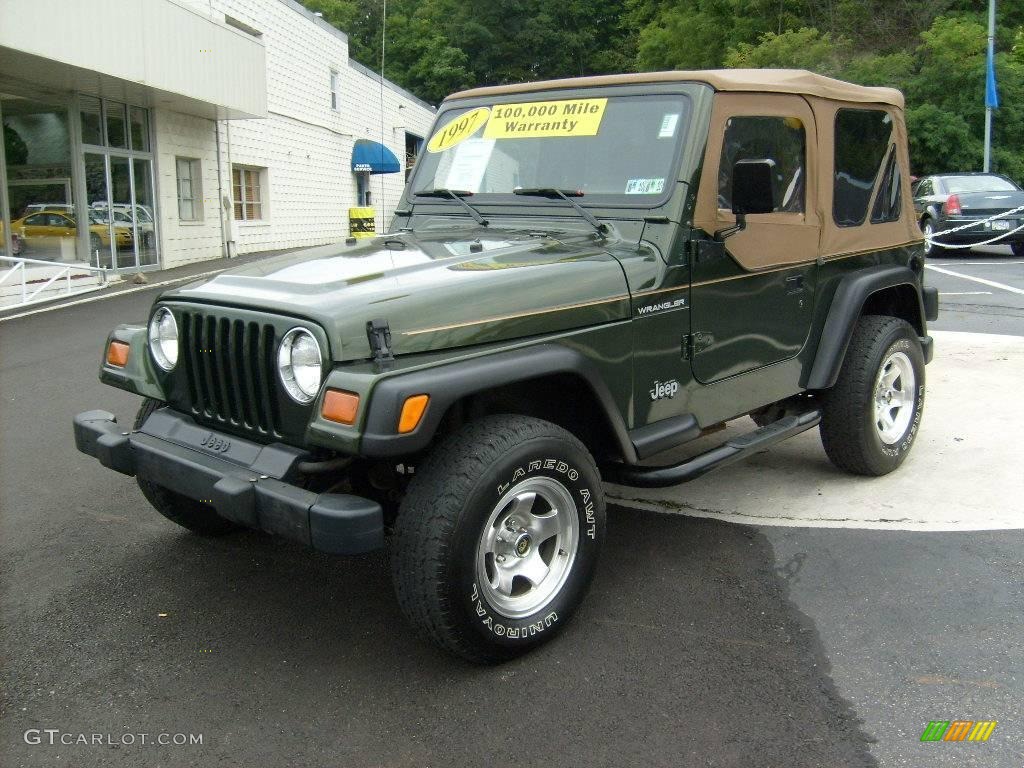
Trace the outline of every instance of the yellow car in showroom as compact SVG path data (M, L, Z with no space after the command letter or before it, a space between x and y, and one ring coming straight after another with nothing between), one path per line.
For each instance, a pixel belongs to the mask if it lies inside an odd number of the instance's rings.
M12 233L20 237L23 244L23 251L43 252L37 257L46 258L58 258L61 252L61 241L67 238L72 245L77 234L77 225L74 217L62 212L46 210L32 213L11 222ZM102 262L103 256L109 253L110 239L110 228L106 216L102 213L89 211L89 250L91 255L99 251ZM116 224L113 228L117 249L131 248L133 240L131 228Z

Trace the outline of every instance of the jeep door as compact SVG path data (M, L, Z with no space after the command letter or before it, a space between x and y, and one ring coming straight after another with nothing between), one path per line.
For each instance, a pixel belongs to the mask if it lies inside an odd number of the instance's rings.
M804 345L811 325L820 224L815 203L817 189L815 161L817 138L813 114L806 100L799 96L774 94L720 94L716 95L694 221L709 237L736 224L732 209L732 172L737 160L771 160L773 164L774 209L769 213L746 215L746 229L725 238L723 247L694 249L691 267L691 299L692 367L696 379L707 384L794 357Z

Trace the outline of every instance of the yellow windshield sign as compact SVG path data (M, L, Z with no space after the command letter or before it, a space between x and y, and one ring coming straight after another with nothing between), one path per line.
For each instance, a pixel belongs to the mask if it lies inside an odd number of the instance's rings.
M590 136L597 135L607 103L607 98L597 98L495 105L491 110L491 115L483 134L484 138L491 139Z
M491 110L486 107L481 107L470 111L448 123L431 137L427 145L427 152L440 152L448 149L473 136L488 119Z

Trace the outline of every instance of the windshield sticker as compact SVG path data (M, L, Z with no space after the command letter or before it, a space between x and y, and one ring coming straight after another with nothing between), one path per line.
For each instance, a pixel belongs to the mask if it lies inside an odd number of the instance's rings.
M451 158L443 186L448 189L478 192L485 172L488 167L495 142L491 140L479 138L471 138L459 144L453 153L445 156L443 161Z
M638 179L631 179L626 182L625 194L660 194L664 189L665 178L642 178Z
M605 110L608 98L598 98L496 105L491 108L491 117L482 136L493 139L591 136L597 135Z
M677 113L664 115L658 135L659 138L670 138L674 136L680 115Z
M490 115L490 109L486 107L479 107L453 120L440 129L432 136L427 145L427 151L433 153L444 151L473 136L487 121Z

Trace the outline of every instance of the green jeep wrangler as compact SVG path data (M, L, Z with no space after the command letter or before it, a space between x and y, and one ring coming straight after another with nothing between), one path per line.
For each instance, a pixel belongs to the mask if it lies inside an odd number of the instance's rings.
M163 516L199 534L221 534L243 525L286 537L326 552L355 555L388 545L397 600L409 621L445 649L479 663L507 660L550 639L571 619L593 577L606 526L603 481L636 487L682 483L818 425L828 458L844 470L872 477L894 471L905 458L920 427L931 342L925 323L937 317L938 295L922 285L924 250L911 199L902 95L895 90L860 87L800 71L734 70L605 76L469 90L446 99L386 235L282 255L167 292L155 302L147 324L117 326L108 339L99 378L146 398L130 430L105 411L82 412L74 421L77 447L113 470L136 477L143 494ZM657 456L746 415L757 427L681 463L658 462Z

